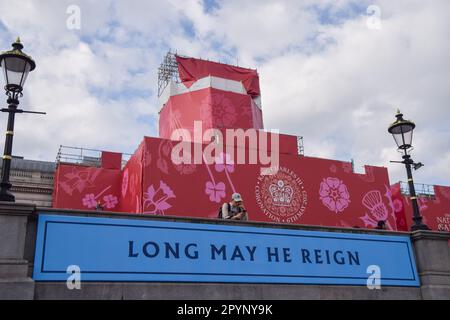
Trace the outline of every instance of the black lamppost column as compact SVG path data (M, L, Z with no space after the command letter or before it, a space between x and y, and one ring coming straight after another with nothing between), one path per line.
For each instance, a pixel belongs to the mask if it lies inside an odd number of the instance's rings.
M9 191L12 185L9 180L10 174L10 169L12 157L12 146L13 142L14 128L15 114L19 103L18 99L9 98L7 101L8 105L8 119L6 135L4 149L4 153L2 159L2 165L0 189L0 201L7 201L14 202L15 198L13 194Z
M407 173L408 183L409 188L411 197L410 198L412 203L413 213L413 219L414 223L411 229L412 231L419 230L429 230L428 226L424 225L422 221L423 219L420 213L416 194L413 180L412 175L411 165L414 165L414 163L410 156L411 155L404 155L403 158L404 159L403 163L405 164Z
M412 166L417 169L424 165L421 163L415 164L408 152L408 150L412 148L412 138L415 125L412 121L406 120L403 119L403 115L399 109L396 115L397 120L389 126L388 132L392 134L399 150L404 151L403 161L390 161L392 162L403 163L406 167L408 182L410 197L413 209L413 220L414 222L411 228L412 231L421 230L430 230L428 226L423 223L418 204L412 174Z
M15 197L10 191L12 185L9 180L12 156L12 151L15 115L17 113L30 112L18 109L19 102L18 98L22 96L23 87L29 72L35 69L35 63L31 57L22 52L23 46L18 38L12 45L13 49L0 54L0 66L3 70L6 84L5 87L7 98L8 107L0 110L8 113L8 121L4 149L4 153L2 157L2 164L0 188L0 201L4 201L15 202Z

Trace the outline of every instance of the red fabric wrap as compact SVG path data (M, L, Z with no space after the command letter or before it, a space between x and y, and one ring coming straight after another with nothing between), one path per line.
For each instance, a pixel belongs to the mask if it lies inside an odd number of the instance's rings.
M255 97L260 95L259 76L256 70L248 69L215 62L202 60L193 58L188 58L176 56L180 78L186 86L190 87L192 83L204 77L211 76L237 81L241 81L248 94Z

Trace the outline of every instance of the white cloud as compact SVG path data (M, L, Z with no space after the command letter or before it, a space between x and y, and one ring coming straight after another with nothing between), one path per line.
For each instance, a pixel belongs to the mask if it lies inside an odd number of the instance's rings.
M21 34L27 52L35 58L38 67L30 76L21 106L48 111L48 116L17 115L14 153L29 158L54 159L59 144L132 152L144 135L156 135L158 105L155 93L158 66L169 47L183 54L235 63L238 58L240 66L257 67L260 74L265 126L269 128L279 128L281 132L303 136L307 155L347 160L354 159L357 169L365 164L388 166L392 183L405 177L404 167L388 161L401 159L386 128L394 119L395 108L399 106L406 116L416 122L413 159L425 163L425 167L414 173L418 182L448 184L450 176L450 107L450 60L450 21L447 16L450 8L448 0L424 1L412 0L387 1L313 0L297 1L222 1L214 10L207 12L201 0L139 1L76 1L82 11L82 28L78 31L66 29L66 7L74 1L44 0L0 1L0 45L6 49L15 35ZM367 29L365 8L373 3L381 8L382 30ZM6 117L2 118L0 129L5 127Z

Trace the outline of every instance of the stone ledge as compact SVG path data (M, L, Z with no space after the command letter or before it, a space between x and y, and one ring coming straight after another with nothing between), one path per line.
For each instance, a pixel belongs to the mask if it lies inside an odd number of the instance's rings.
M419 273L420 279L422 286L431 285L449 285L450 287L450 273L448 272L428 271L424 271L426 272L421 272Z
M34 300L35 283L32 279L28 278L11 278L6 280L4 279L0 279L0 300Z
M6 259L0 259L0 279L22 278L21 279L27 278L29 272L29 268L28 261L24 260Z
M32 204L19 203L15 203L0 201L0 215L19 216L33 215L35 214L36 206Z
M415 231L411 233L411 238L412 242L416 242L415 241L424 239L429 240L450 240L450 232L436 231L429 231L421 230L419 231Z
M370 290L364 286L344 286L310 285L271 284L199 283L128 283L124 282L112 283L81 282L81 290L69 290L64 282L35 282L35 299L39 300L54 299L108 299L117 300L121 299L130 300L165 300L169 299L182 300L278 300L282 299L289 300L314 299L342 299L347 300L351 299L366 300L391 299L421 299L420 287L383 287L379 290Z
M421 287L422 297L423 300L450 300L450 284L449 286L443 285L425 285Z

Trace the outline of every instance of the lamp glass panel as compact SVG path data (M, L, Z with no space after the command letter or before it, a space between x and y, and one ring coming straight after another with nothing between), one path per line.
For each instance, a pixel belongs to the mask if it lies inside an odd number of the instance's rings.
M23 88L27 76L30 71L31 67L27 60L21 58L15 57L5 57L1 62L1 66L4 71L5 77L5 81L7 85L14 85L19 86Z
M399 149L403 144L403 140L401 132L400 134L393 134L394 139Z
M404 134L404 140L406 145L410 145L411 146L412 144L413 130L411 130L405 133Z
M394 127L391 131L391 132L398 147L398 148L403 149L409 148L412 144L412 139L414 126L410 124L404 124Z
M7 70L4 66L3 68L4 62L2 59L0 62L0 67L2 68L2 72L4 77L5 84L9 83L8 82L7 74Z

